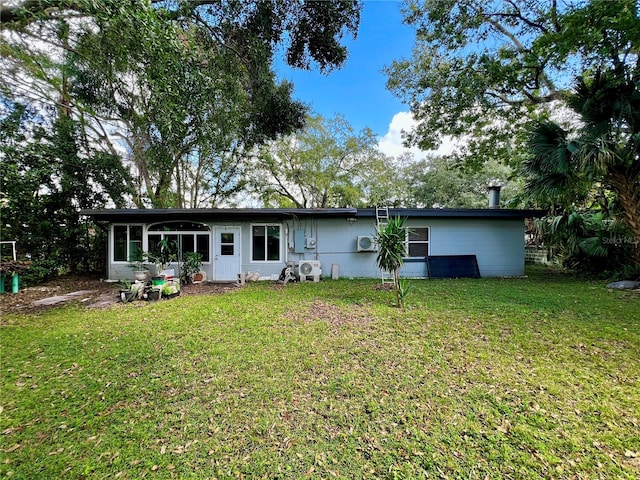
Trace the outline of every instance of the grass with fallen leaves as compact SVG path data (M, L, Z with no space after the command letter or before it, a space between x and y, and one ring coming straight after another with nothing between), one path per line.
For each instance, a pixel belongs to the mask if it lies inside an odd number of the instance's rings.
M180 297L168 301L127 304L98 312L71 305L34 315L5 315L1 329L0 475L15 478L294 478L531 478L638 478L640 471L640 296L632 292L608 291L603 284L535 271L526 279L415 281L405 309L393 307L394 296L372 280L341 280L279 286L259 282L225 295Z

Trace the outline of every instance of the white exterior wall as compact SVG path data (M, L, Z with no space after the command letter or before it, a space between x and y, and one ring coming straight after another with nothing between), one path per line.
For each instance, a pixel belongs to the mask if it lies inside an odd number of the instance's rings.
M325 278L330 278L332 265L337 263L340 277L354 278L359 277L380 278L380 273L376 265L376 252L357 252L357 236L375 235L375 219L359 218L355 221L342 218L306 218L281 221L271 221L207 223L211 230L210 252L212 261L204 263L202 268L206 273L209 280L215 279L215 226L240 226L241 272L260 272L261 278L269 278L280 273L288 261L319 260L322 264L322 273ZM484 218L418 218L407 220L406 227L430 228L429 255L476 255L481 277L519 276L524 274L524 222L520 220ZM286 240L282 242L281 262L251 262L251 228L252 224L280 224ZM133 270L125 262L113 263L113 231L111 227L108 244L108 274L110 279L133 278ZM425 261L409 261L401 269L401 276L419 278L427 276ZM304 248L304 253L295 253L295 230L304 231L305 238L316 238L316 248ZM147 225L143 224L143 250L147 250ZM169 268L177 269L177 265L173 264Z

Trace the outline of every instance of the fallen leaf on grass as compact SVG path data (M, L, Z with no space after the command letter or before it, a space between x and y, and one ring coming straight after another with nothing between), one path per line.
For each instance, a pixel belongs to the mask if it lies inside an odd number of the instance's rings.
M631 466L635 468L640 468L640 458L633 458L629 460L625 460L625 462L624 463Z
M502 421L501 425L497 426L496 429L496 430L505 434L508 434L510 430L510 422L506 419Z

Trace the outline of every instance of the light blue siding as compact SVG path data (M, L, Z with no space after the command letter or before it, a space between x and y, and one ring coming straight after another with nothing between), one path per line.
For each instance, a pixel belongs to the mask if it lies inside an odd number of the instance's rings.
M430 220L431 232L430 255L476 255L481 276L485 277L508 276L520 276L524 274L524 224L522 220L493 219L438 219Z
M262 221L244 222L207 223L215 233L215 226L232 225L241 227L240 249L242 254L241 265L242 272L260 272L262 279L279 275L287 261L318 260L322 263L323 277L330 278L332 264L338 265L340 276L349 278L360 277L380 278L380 273L376 266L376 252L357 252L357 236L375 235L376 228L374 219L360 218L356 221L343 218L307 218L268 222ZM522 220L483 218L429 218L425 219L408 219L406 225L410 228L429 228L429 255L476 255L481 277L520 276L524 274L524 224ZM281 258L280 262L251 262L251 228L253 224L277 224L282 226ZM111 256L113 239L110 234L109 239L109 279L133 278L133 273L127 264L114 263ZM408 261L402 269L400 274L405 277L427 277L425 261ZM300 248L301 235L304 231L304 238L316 238L316 248ZM215 279L215 261L202 265L208 279ZM210 248L213 260L215 249L213 233ZM144 247L147 248L145 227ZM303 251L296 254L296 246ZM169 268L178 268L175 264Z
M406 221L409 228L430 228L429 255L476 255L481 276L485 277L508 276L519 276L524 274L524 223L520 220L490 219L418 219ZM339 264L340 275L346 277L379 277L380 273L376 266L376 252L356 252L356 240L358 235L370 235L375 233L375 223L359 222L353 225L343 225L344 220L319 220L319 227L317 259L322 262L323 272L328 277L332 263ZM401 275L407 277L425 277L427 274L425 262L407 261L401 271Z

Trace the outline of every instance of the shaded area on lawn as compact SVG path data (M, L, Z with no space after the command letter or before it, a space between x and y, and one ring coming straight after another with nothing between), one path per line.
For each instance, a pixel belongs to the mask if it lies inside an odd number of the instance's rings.
M15 294L7 292L0 296L0 312L5 314L16 313L33 313L40 312L53 307L59 307L60 303L55 303L38 305L36 302L52 297L65 295L75 292L82 291L86 293L70 301L87 306L95 305L104 302L103 306L108 307L118 303L118 287L116 283L78 276L62 276L38 286L22 288ZM200 284L191 284L184 286L181 291L181 295L210 295L224 293L236 287L227 284L217 284L205 282Z
M0 332L3 348L0 430L0 474L23 478L277 478L282 479L315 478L637 478L640 474L640 298L633 292L606 291L602 283L545 275L521 279L416 281L406 309L394 308L393 294L374 281L344 280L282 286L255 282L226 295L187 295L165 302L126 304L102 312L67 305L31 316L14 314Z

